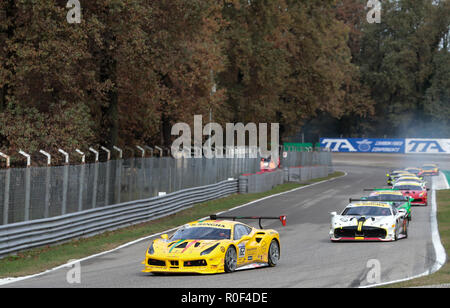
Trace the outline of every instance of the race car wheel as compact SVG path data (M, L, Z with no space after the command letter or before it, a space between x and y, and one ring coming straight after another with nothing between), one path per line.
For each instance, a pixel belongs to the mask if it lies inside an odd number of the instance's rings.
M268 254L268 262L269 266L273 267L276 266L280 257L280 250L278 242L274 239L273 239L269 247Z
M230 273L234 271L235 271L237 264L237 256L236 249L232 246L230 246L227 250L225 255L224 264L224 268L225 272Z

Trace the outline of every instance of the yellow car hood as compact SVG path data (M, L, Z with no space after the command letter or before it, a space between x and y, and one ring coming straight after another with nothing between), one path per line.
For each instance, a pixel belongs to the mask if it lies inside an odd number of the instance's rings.
M167 241L158 239L154 241L154 246L155 253L159 254L163 254L172 256L183 255L199 254L203 251L223 241L220 240L185 240Z

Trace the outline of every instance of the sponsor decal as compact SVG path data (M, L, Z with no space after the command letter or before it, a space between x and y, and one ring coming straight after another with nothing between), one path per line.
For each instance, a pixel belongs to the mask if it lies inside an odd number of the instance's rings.
M415 154L450 154L450 139L430 139L412 138L408 138L404 140L406 145L405 148L405 152Z
M321 147L327 148L334 152L348 152L371 153L405 153L405 139L384 139L362 138L321 138L320 141Z

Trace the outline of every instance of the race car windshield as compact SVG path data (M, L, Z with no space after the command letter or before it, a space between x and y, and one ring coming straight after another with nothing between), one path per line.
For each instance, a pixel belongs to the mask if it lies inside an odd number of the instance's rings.
M391 212L389 208L374 206L361 206L357 207L352 207L346 208L342 214L342 215L353 216L390 216Z
M406 179L403 181L407 181L405 180L412 182L420 183L423 182L419 179ZM403 180L401 178L400 177L399 181Z
M367 200L372 201L406 201L404 196L398 195L386 194L384 194L382 195L369 196L367 199Z
M427 170L431 170L437 168L434 166L423 166L422 169Z
M172 236L171 240L217 240L230 239L231 230L227 229L207 227L189 227L180 229Z
M399 186L394 186L394 189L403 190L421 190L423 189L419 186L411 185L397 185Z

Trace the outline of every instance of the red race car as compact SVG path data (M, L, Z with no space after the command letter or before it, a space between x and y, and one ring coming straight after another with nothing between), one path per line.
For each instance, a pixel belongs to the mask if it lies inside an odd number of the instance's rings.
M434 176L439 175L439 169L437 165L433 164L424 164L421 169L421 171L419 174L419 176Z
M418 183L414 182L397 182L393 187L394 190L398 190L402 192L403 195L412 198L411 205L423 205L427 206L428 204L428 200L427 196L429 189Z

